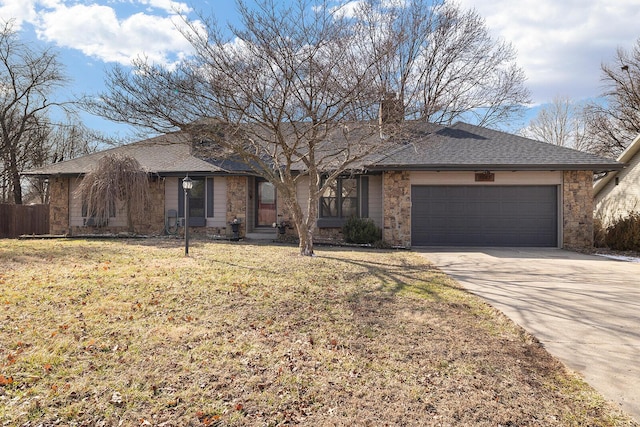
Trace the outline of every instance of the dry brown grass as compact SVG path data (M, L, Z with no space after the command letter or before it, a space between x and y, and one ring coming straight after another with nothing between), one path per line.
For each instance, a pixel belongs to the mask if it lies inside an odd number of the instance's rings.
M414 253L318 248L316 258L299 257L295 247L195 242L187 259L179 240L84 241L80 240L22 241L0 240L0 419L3 426L201 426L262 425L541 426L636 426L575 376L565 370L536 341L479 300L459 289L456 284Z

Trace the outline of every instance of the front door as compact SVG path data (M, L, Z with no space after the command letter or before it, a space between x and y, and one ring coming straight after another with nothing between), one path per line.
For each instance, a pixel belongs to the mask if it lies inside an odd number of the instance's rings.
M274 185L267 181L258 181L256 193L257 195L256 202L257 204L256 209L257 213L256 218L256 227L270 227L277 221L276 204L276 190Z

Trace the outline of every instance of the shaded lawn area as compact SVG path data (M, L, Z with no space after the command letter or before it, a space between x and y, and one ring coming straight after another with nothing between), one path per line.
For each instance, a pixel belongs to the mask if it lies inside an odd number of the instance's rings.
M637 426L554 359L535 340L479 299L462 291L457 284L413 252L352 250L343 248L318 248L316 258L299 257L295 247L223 243L193 242L190 258L184 258L181 241L157 239L104 241L68 240L0 240L0 425L19 426L239 426L301 425L504 426Z

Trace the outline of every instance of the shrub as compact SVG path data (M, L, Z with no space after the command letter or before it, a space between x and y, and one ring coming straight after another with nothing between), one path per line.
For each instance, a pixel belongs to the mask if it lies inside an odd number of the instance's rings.
M607 234L605 240L606 243L609 248L617 250L627 250L640 251L640 212L631 212L628 216L617 220L607 229Z
M607 230L604 226L602 222L599 218L594 218L593 232L594 234L594 246L598 248L602 248L607 246L606 243Z
M346 243L367 244L371 244L381 240L382 234L381 229L377 227L373 220L369 218L364 218L350 217L343 227L343 233Z

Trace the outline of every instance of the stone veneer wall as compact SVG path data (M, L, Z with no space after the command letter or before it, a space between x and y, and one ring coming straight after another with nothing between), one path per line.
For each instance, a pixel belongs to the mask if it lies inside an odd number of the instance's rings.
M50 228L49 233L53 235L64 235L70 233L69 222L69 191L70 179L65 177L51 177L49 180L49 186L50 202L49 206L50 220Z
M164 214L165 202L165 179L150 178L149 183L149 205L145 211L145 217L140 219L134 223L134 230L136 234L151 235L163 235L165 232L165 218ZM101 227L84 227L75 226L70 228L70 234L75 235L94 233L92 234L119 233L126 233L130 230L128 226L107 226ZM126 216L126 210L121 213ZM67 207L70 205L67 200ZM68 213L67 215L67 224L68 222Z
M227 186L227 199L226 220L227 224L231 223L236 217L240 222L239 234L242 238L246 233L247 209L247 201L248 177L242 176L230 176L226 178ZM227 235L230 235L231 231L231 227L227 226Z
M152 179L149 183L149 205L146 211L146 217L137 222L134 223L134 228L137 233L152 235L161 235L165 233L165 179Z
M391 171L383 173L382 181L383 189L383 240L390 245L401 247L411 247L411 188L410 173L407 171Z
M593 171L563 171L563 248L572 249L585 249L593 247Z

